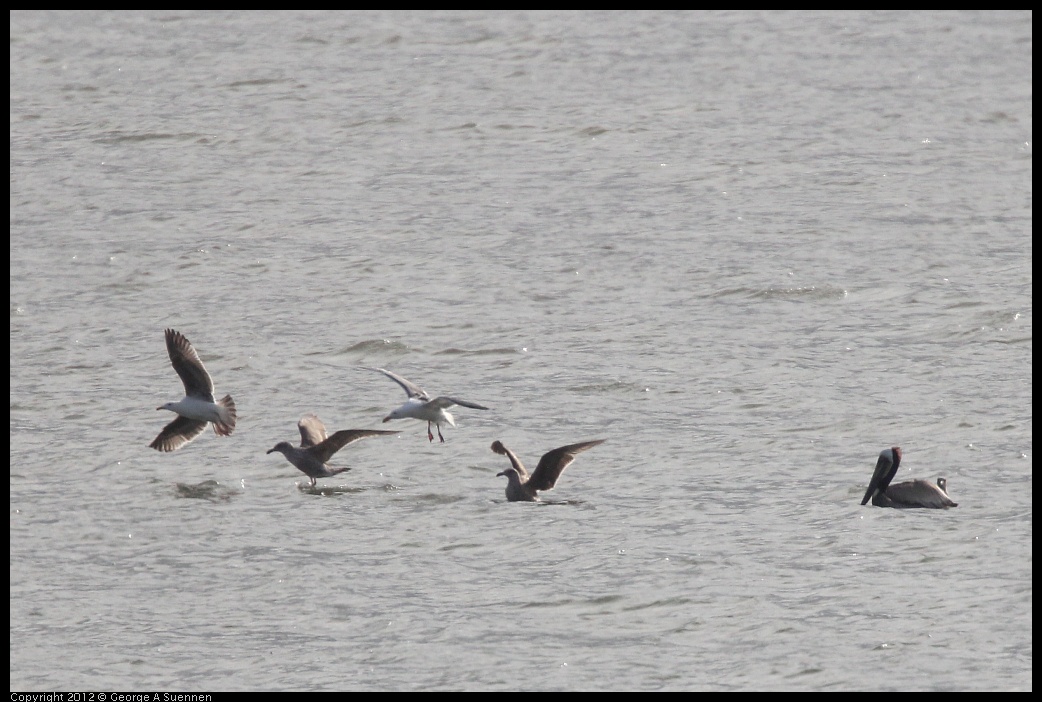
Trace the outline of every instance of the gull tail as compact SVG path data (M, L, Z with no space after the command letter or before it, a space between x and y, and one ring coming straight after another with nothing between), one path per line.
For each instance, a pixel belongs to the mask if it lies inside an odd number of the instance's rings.
M218 407L219 421L213 422L214 431L219 436L227 436L231 435L235 427L236 421L236 408L231 395L227 395L217 402Z

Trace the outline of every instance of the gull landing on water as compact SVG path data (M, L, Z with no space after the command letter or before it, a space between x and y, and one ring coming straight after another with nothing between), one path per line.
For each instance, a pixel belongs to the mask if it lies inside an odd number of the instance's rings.
M149 446L163 452L173 451L190 442L205 430L207 423L212 423L217 436L228 436L234 431L236 420L236 408L231 396L227 395L219 401L215 401L213 393L214 386L197 353L188 340L180 333L172 329L165 329L167 350L173 367L179 376L185 388L185 397L177 402L169 402L158 408L175 412L179 416L168 424Z
M925 480L916 480L890 484L898 470L902 456L901 448L896 446L883 450L880 454L871 480L861 504L865 505L870 499L874 506L900 508L922 508L945 509L958 506L948 496L946 490L947 480L942 477L937 479L936 485Z
M414 418L428 422L427 434L430 442L434 442L430 423L436 424L440 441L444 442L440 427L442 421L455 428L454 417L446 410L454 405L475 409L486 410L490 408L473 403L445 396L433 398L416 384L394 373L381 368L364 367L365 369L382 373L400 385L406 392L408 399L404 404L390 412L382 421L387 422L393 419Z
M398 434L398 431L371 430L340 430L327 438L325 426L315 414L308 414L301 418L298 423L301 439L300 447L294 447L288 442L280 442L265 453L281 452L290 463L310 477L311 486L315 487L318 477L329 477L351 469L348 467L332 467L327 464L331 457L343 447L357 440L373 436Z
M505 476L509 478L506 493L507 501L541 501L537 492L551 490L567 466L573 462L578 454L604 442L604 439L582 442L565 446L552 450L543 455L534 471L530 476L519 458L498 440L491 445L491 450L498 454L507 456L513 466L499 473L496 477Z

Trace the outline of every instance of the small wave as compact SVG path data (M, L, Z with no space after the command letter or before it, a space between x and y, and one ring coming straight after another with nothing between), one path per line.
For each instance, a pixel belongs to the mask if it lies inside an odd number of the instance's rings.
M354 354L363 355L371 352L378 351L384 352L389 351L407 352L411 349L405 344L387 339L372 339L359 342L341 351L340 354Z
M298 490L302 493L325 496L330 496L363 492L366 488L343 485L337 486L319 485L311 486L310 482L302 481L296 484Z
M249 86L261 86L289 82L288 80L279 78L259 78L257 79L253 79L237 81L225 84L225 87L234 88Z
M586 384L568 387L568 390L579 394L593 394L597 395L601 394L621 392L628 393L634 392L643 394L648 390L646 385L629 382L619 381L606 381L606 382Z
M130 133L115 131L108 132L105 136L95 139L93 143L106 144L115 144L129 142L163 141L167 140L186 141L193 141L208 136L200 133L157 133L153 132L137 133Z
M485 548L486 544L473 542L471 543L456 543L443 546L438 549L443 552L447 552L462 549L468 549Z
M472 350L451 347L434 353L438 355L480 356L488 355L511 355L523 353L522 348L506 347Z
M649 602L623 607L623 611L637 611L647 609L662 607L672 607L692 604L692 600L686 597L674 597L656 600Z
M827 286L797 286L758 288L743 286L721 290L709 295L713 298L731 297L736 296L751 299L774 300L836 300L844 298L849 293L844 289L826 285Z
M176 483L175 487L177 497L184 499L202 499L213 502L221 502L228 501L233 497L242 494L241 491L225 486L214 480L207 480L197 484Z
M453 504L462 501L464 497L457 495L437 494L427 493L422 495L409 496L405 498L407 501L423 505L444 505Z
M554 601L540 600L520 604L524 608L541 608L570 606L579 604L584 605L605 605L614 603L623 600L623 597L619 595L604 595L591 598L587 600L572 598L566 598Z

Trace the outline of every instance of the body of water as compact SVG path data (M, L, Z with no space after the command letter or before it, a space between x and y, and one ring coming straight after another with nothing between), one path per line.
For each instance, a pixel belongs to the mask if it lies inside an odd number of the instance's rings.
M661 13L657 12L11 12L11 314L10 629L12 690L1031 690L1032 673L1032 14L1028 12ZM183 396L163 343L168 326L188 337L240 417L230 438L208 432L173 454L147 447L173 415L153 408ZM320 481L318 491L271 446L297 436L296 420L313 411L330 427L402 430L347 446L332 461L352 470ZM899 511L859 505L880 450L896 444L905 454L897 480L946 478L956 509ZM583 440L607 439L579 457L540 505L505 501L507 460L488 448L498 438L533 468L546 450ZM362 366L387 367L428 389L488 406L490 411L455 408L457 425L431 444L421 421L380 421L406 398L398 385Z

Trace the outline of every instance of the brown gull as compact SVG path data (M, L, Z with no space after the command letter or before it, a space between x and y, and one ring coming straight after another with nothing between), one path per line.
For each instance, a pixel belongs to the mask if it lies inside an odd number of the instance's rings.
M400 385L407 393L407 402L390 412L382 421L387 422L393 419L412 418L428 421L427 434L430 442L434 441L430 423L434 423L437 428L440 441L444 442L440 427L442 421L455 428L454 417L446 410L454 405L483 410L490 409L484 406L446 396L440 396L432 399L429 394L417 385L406 379L385 369L365 367L365 369L382 373Z
M185 387L185 397L177 402L169 402L156 409L174 411L178 416L163 429L149 446L163 452L173 451L190 442L205 430L207 423L212 423L217 436L228 436L234 431L236 420L236 408L231 396L227 395L219 401L215 401L213 392L214 386L197 353L188 340L180 333L172 329L165 329L166 345L172 365Z
M517 455L497 440L491 446L492 451L501 455L506 455L513 466L499 473L496 476L506 476L508 480L506 495L508 501L539 501L538 492L552 489L567 466L573 462L578 454L604 442L604 439L581 442L561 447L550 451L543 455L531 477Z
M310 477L311 486L314 487L318 477L329 477L347 471L350 467L334 467L327 464L331 457L344 446L360 439L374 436L397 434L399 431L369 430L352 429L338 431L327 438L325 426L315 414L308 414L301 418L298 423L301 439L300 447L294 447L288 442L280 442L266 453L280 452L298 469Z
M921 479L891 484L898 470L902 456L900 447L895 446L881 451L871 480L861 504L865 505L870 499L874 506L900 508L922 508L945 509L958 506L948 496L946 491L947 481L942 477L938 478L936 484Z

